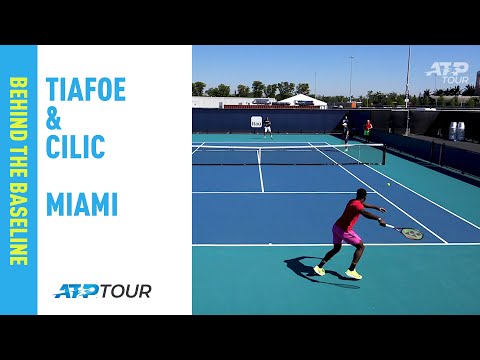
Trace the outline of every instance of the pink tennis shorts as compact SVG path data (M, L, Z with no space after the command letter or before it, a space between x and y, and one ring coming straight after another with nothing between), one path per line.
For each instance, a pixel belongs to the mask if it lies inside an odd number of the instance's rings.
M360 243L361 239L353 230L347 231L345 231L338 226L334 224L332 229L333 239L333 244L341 244L342 240L349 244L354 245Z

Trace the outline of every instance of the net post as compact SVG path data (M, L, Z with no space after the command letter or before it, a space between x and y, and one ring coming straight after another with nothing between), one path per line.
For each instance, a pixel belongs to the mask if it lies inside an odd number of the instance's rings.
M386 144L383 144L382 149L382 165L385 165L386 161L386 151L387 147Z

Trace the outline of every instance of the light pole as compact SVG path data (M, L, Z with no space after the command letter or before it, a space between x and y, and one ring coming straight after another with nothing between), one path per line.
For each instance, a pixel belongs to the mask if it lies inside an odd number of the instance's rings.
M350 59L350 84L349 99L350 104L352 101L352 70L353 58L355 57L351 56L349 57Z
M409 111L408 107L409 99L409 85L410 65L410 57L411 53L410 48L410 44L409 46L408 60L407 73L406 89L405 98L405 104L407 111L407 116L406 127L405 136L407 136L410 134L409 123Z

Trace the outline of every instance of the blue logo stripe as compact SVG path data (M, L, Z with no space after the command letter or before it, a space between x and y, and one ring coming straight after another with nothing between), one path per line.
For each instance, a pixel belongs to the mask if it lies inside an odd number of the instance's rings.
M0 315L37 315L37 165L37 45L9 46L0 45L0 277L1 281L0 292Z

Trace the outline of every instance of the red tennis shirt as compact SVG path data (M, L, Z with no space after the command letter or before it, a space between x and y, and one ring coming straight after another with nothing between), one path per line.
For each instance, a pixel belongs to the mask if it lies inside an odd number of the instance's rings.
M352 199L347 204L343 213L340 217L335 224L345 231L349 231L353 229L353 227L358 220L360 215L360 211L364 208L363 204L360 200Z

